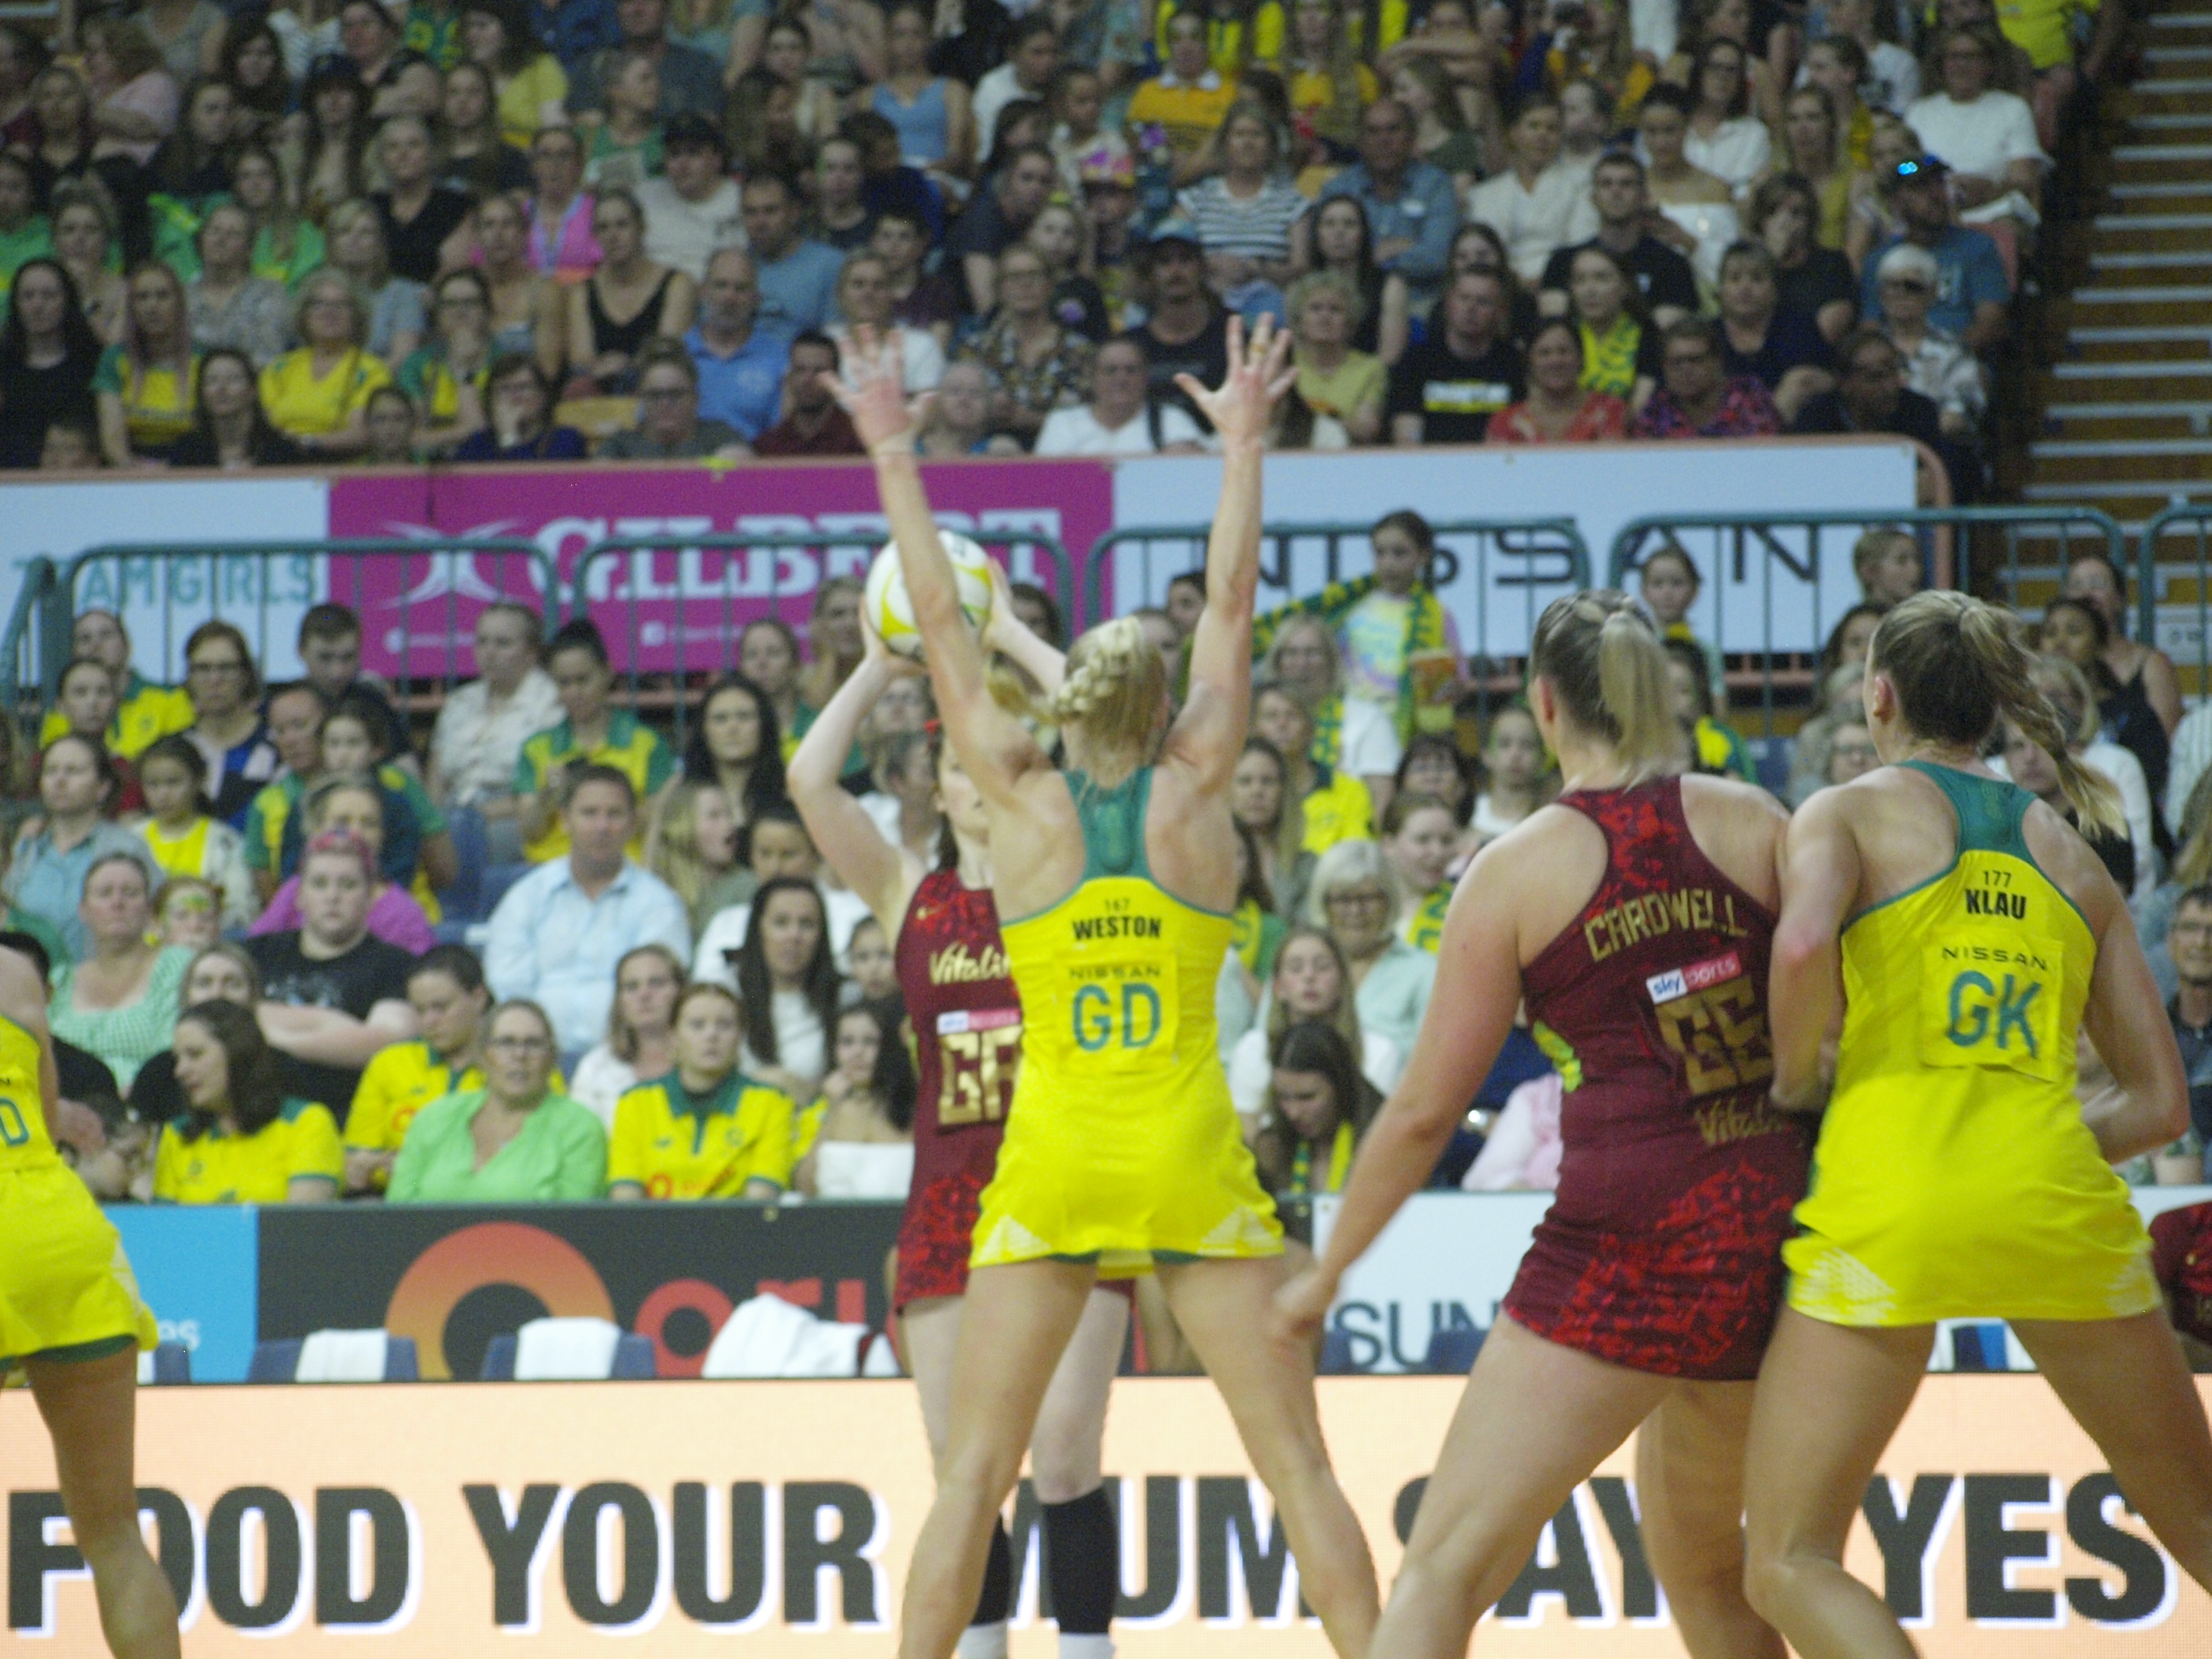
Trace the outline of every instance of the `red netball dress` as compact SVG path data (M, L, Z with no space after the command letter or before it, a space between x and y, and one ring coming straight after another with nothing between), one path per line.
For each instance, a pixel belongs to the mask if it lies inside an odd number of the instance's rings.
M913 896L896 941L895 964L915 1038L919 1090L914 1127L915 1171L898 1238L897 1310L921 1299L963 1295L980 1193L994 1174L1021 1052L1022 1012L1002 942L994 896L988 888L966 888L953 870L934 870L924 878Z
M1708 860L1687 829L1677 778L1621 790L1574 792L1558 802L1590 818L1607 840L1608 866L1595 894L1569 927L1528 965L1522 980L1534 1036L1563 1075L1562 1158L1556 1194L1504 1305L1514 1320L1547 1339L1632 1369L1697 1380L1743 1380L1755 1376L1784 1290L1780 1248L1808 1179L1810 1127L1768 1104L1773 1062L1765 1000L1775 917Z

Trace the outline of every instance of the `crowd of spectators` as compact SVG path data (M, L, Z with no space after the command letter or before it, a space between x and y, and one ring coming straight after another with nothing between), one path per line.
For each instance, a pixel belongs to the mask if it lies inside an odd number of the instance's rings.
M82 613L30 776L8 790L7 942L46 961L64 1073L65 1139L102 1194L185 1202L902 1195L910 1170L914 1093L889 943L859 898L829 875L786 793L785 759L865 650L852 581L820 589L804 639L778 619L748 625L730 672L687 698L676 744L665 718L623 703L599 632L576 621L546 640L532 612L497 604L475 622L476 678L447 692L421 743L382 684L362 674L360 624L343 606L317 605L301 624L301 679L265 686L243 635L211 621L185 641L181 688L139 678L122 623L100 610ZM1358 1134L1403 1066L1428 1005L1446 906L1470 858L1552 799L1559 779L1528 708L1475 682L1450 614L1428 582L1437 544L1419 515L1396 511L1372 526L1373 569L1259 618L1252 729L1231 787L1242 878L1216 1000L1230 1091L1270 1179L1298 1194L1340 1185ZM2127 636L2124 578L2093 556L2077 559L2028 635L2075 754L2118 787L2128 827L2092 843L2134 903L2199 1085L2199 1133L2212 1118L2212 717L2181 714L2172 664ZM1769 781L1792 805L1879 765L1858 701L1875 624L1923 581L1923 549L1906 532L1875 529L1854 550L1863 597L1833 627L1784 776L1730 726L1723 660L1692 629L1701 574L1677 548L1650 554L1634 577L1664 640L1680 769ZM941 842L925 680L896 678L869 712L842 780L885 840L933 860ZM1437 1179L1480 1188L1529 1184L1557 1150L1547 1060L1527 1032L1514 1035L1470 1121L1519 1099L1504 1145L1470 1174L1480 1135L1455 1141ZM1139 617L1176 671L1203 599L1193 574ZM2052 758L2007 730L1991 763L2063 811ZM1042 592L1016 588L1014 610L1036 633L1060 644L1059 617ZM2203 1172L2201 1140L2130 1173L2146 1182Z
M1048 3L710 0L283 0L272 6L153 0L133 10L66 0L50 29L0 22L0 465L16 467L222 466L853 454L853 434L812 386L854 325L903 326L910 389L930 390L962 365L935 453L1109 454L1203 446L1208 434L1173 377L1218 374L1226 316L1273 314L1295 334L1299 379L1274 436L1283 448L1879 430L1928 442L1968 496L1983 472L1989 355L2001 344L2068 100L2111 57L2121 10L1949 0L1920 9L1844 0L1796 15L1736 0L1432 0L1364 9L1337 0L1048 0Z

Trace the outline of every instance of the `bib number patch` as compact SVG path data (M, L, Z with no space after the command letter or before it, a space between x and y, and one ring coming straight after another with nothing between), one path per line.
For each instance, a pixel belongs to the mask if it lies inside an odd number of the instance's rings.
M0 1146L19 1147L27 1145L31 1139L31 1133L21 1105L12 1098L0 1096Z
M1179 1006L1175 959L1163 952L1162 957L1119 961L1086 961L1071 969L1072 988L1066 1004L1070 1022L1068 1034L1076 1051L1096 1064L1122 1071L1151 1070L1170 1063L1176 1050Z
M1009 1105L1018 1066L1023 1027L1019 1010L957 1010L940 1015L937 1023L941 1084L938 1113L940 1127L956 1127L1003 1121Z
M1960 929L1923 949L1918 1053L1923 1062L1932 1066L2001 1067L2056 1083L2066 1080L2074 1058L2071 1042L2060 1029L2064 957L2055 942L2013 931Z
M1663 1041L1683 1061L1686 1085L1692 1098L1750 1087L1771 1079L1774 1067L1768 1024L1755 987L1732 955L1723 960L1736 969L1734 977L1711 978L1711 963L1700 963L1675 974L1655 976L1647 983ZM1679 982L1681 993L1658 1001L1662 993L1675 989Z

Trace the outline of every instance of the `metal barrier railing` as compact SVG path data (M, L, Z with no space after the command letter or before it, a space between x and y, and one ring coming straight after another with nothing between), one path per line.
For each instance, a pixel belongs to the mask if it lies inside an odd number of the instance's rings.
M2094 508L2062 506L1966 507L1655 515L1630 521L1616 535L1607 563L1607 584L1618 587L1652 554L1666 547L1686 554L1700 573L1703 591L1689 621L1723 656L1755 662L1729 673L1730 690L1755 690L1768 736L1774 735L1778 688L1811 690L1816 657L1838 618L1860 600L1850 562L1852 545L1866 530L1896 529L1913 534L1929 561L1932 586L1990 590L2008 604L2034 611L2055 593L2069 560L2091 550L2127 568L2124 534L2112 517ZM1747 605L1756 607L1760 623L1754 641L1727 623Z
M22 581L0 641L0 708L11 716L23 701L26 690L40 696L50 678L57 678L68 653L68 634L65 628L60 641L60 659L53 659L55 648L52 625L52 601L58 585L58 568L51 559L40 557L26 562L22 568Z
M634 706L650 706L667 697L679 750L687 739L690 690L700 677L710 678L736 667L744 627L759 617L776 617L803 635L813 595L823 580L841 575L863 579L886 533L871 531L628 537L599 542L578 556L568 583L568 616L591 617L608 641L617 678L626 683ZM1073 629L1075 584L1068 556L1055 538L1035 532L961 527L961 532L1000 557L1014 581L1034 581L1050 593Z
M500 600L524 604L554 623L559 613L558 577L551 558L534 542L519 538L398 539L362 538L185 545L169 544L106 544L87 550L67 563L52 598L41 683L48 697L67 656L70 621L81 607L104 606L126 615L137 644L146 644L149 607L157 607L161 678L180 672L183 643L193 628L213 617L229 622L246 635L254 661L266 666L276 641L290 648L301 615L315 602L348 604L362 620L371 665L394 661L386 678L406 686L450 685L474 672L463 654L471 649L473 620L483 605Z
M1456 588L1474 567L1473 623L1469 628L1467 607L1458 607L1471 678L1481 690L1492 681L1520 683L1515 668L1544 606L1558 595L1590 584L1588 547L1571 518L1448 520L1431 523L1437 550L1431 580L1439 590ZM1117 529L1096 542L1086 562L1085 617L1094 624L1114 611L1161 603L1167 581L1175 575L1203 568L1210 526ZM1263 526L1259 607L1262 612L1344 579L1347 544L1364 549L1374 526L1370 520L1355 524L1291 523ZM1500 616L1501 605L1515 614Z
M2139 616L2136 637L2141 642L2159 647L2173 660L2184 695L2201 695L2212 690L2212 503L2178 503L2160 512L2145 525L2139 535L2135 576ZM2161 546L2177 542L2185 551L2179 556L2161 556Z

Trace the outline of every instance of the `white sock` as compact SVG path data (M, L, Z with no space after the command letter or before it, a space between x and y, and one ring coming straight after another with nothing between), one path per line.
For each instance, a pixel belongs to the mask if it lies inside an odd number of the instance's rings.
M1072 1634L1063 1632L1059 1634L1059 1659L1113 1659L1115 1650L1112 1638L1107 1634Z
M964 1629L957 1643L956 1651L959 1659L1008 1659L1008 1626L1005 1620L992 1623L971 1625Z

